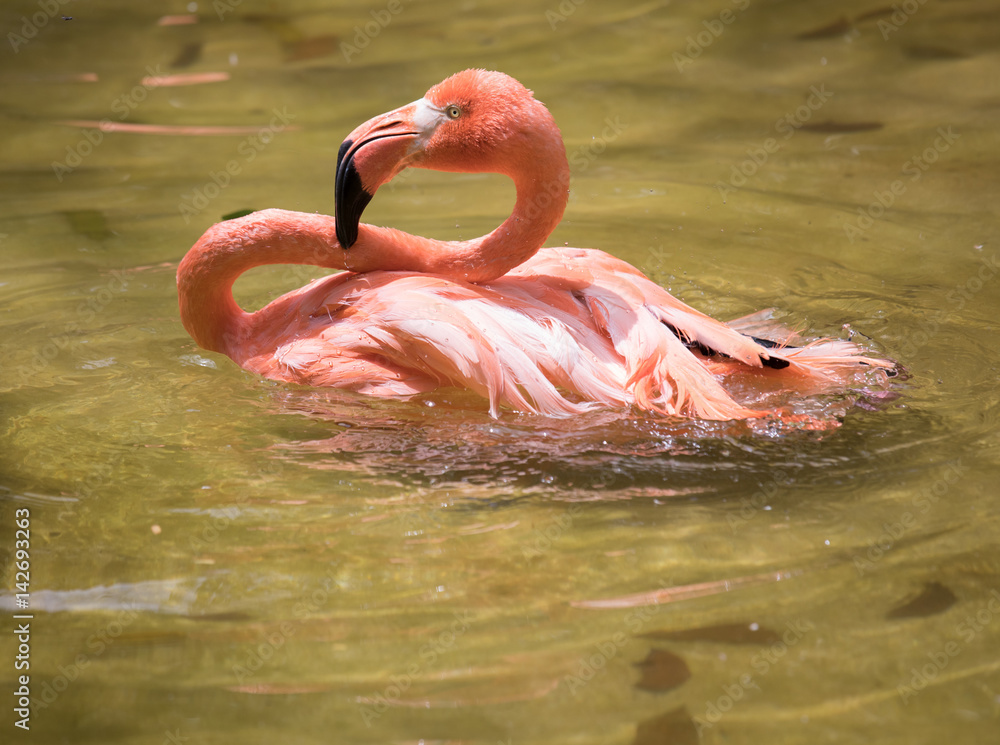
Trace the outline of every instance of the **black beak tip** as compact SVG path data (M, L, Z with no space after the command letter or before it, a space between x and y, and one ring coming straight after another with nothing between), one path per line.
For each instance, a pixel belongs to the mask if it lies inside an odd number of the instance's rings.
M347 155L353 145L353 140L347 140L341 145L338 156L335 186L335 200L336 234L342 249L349 249L357 241L359 223L364 210L374 196L363 188L360 176L353 164L353 153L349 158Z
M338 241L342 249L348 249L352 247L356 241L358 236L358 231L357 226L348 226L339 213L336 217L335 231Z

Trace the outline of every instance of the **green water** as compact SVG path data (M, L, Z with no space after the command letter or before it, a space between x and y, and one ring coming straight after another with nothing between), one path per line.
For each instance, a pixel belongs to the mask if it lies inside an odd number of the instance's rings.
M187 14L185 3L70 2L58 9L17 0L0 9L0 345L0 536L4 550L3 629L29 621L30 733L16 729L18 635L0 633L3 741L50 743L726 743L994 743L1000 722L1000 591L997 349L1000 10L990 0L879 2L552 2L199 2L197 24L157 25L161 15ZM504 70L532 88L561 124L575 175L570 206L551 243L602 248L634 263L692 305L723 319L774 305L813 334L856 333L909 370L896 401L852 408L834 433L778 433L605 412L567 422L507 413L494 422L479 399L455 391L398 403L265 382L194 346L177 319L175 264L207 226L234 210L271 207L331 212L336 148L357 123L419 97L432 83L471 65ZM414 172L380 191L365 219L441 238L474 237L502 221L514 195L501 177ZM309 267L256 269L236 285L241 303L253 308L321 273ZM16 609L16 510L29 510L30 608ZM66 123L105 120L118 124L246 127L232 135L100 130ZM181 87L142 84L149 74L228 73L228 79ZM232 160L239 171L215 190Z

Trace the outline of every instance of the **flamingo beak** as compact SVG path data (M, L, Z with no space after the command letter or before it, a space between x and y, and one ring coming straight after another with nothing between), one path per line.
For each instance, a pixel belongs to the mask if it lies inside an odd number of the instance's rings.
M335 185L336 234L342 248L348 249L357 241L360 219L378 187L390 180L413 161L420 150L424 134L415 117L419 101L376 117L356 128L341 145L338 155Z

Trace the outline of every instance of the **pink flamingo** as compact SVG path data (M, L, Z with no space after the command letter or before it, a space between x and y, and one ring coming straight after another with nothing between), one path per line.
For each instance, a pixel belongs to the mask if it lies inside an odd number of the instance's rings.
M466 70L431 88L422 99L370 120L353 131L340 148L336 176L336 221L331 216L268 209L212 226L182 259L177 274L181 319L200 347L225 354L245 369L274 380L345 389L378 396L407 396L446 386L466 387L486 397L494 417L502 406L550 415L572 415L597 406L633 406L663 414L722 420L758 417L779 412L753 410L737 402L720 383L720 374L738 369L758 371L760 379L777 376L781 386L804 380L840 386L861 366L893 370L893 362L867 357L850 341L822 340L803 346L789 346L790 332L778 343L751 335L769 327L761 313L726 325L680 302L629 264L598 250L541 247L563 216L568 197L569 169L560 132L546 107L515 79L498 72ZM375 191L407 167L506 174L517 186L514 212L491 233L471 241L439 241L358 222ZM246 313L233 301L232 286L237 277L254 266L284 263L347 269L282 296L257 312Z

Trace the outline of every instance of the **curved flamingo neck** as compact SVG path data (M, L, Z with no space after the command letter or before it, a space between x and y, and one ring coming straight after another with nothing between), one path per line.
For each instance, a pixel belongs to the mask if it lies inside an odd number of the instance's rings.
M349 250L343 250L336 237L335 218L325 215L270 209L211 226L180 262L177 277L181 320L189 333L202 348L233 356L253 335L253 314L243 311L233 299L232 288L236 278L253 267L272 264L305 264L361 272L383 270L422 272L470 282L485 282L497 279L535 254L560 221L568 200L569 168L562 140L554 123L545 123L520 140L517 155L492 170L509 175L515 182L517 197L513 213L496 229L482 237L466 241L440 241L382 227L360 224L358 240ZM473 162L467 167L451 167L447 170L478 171Z
M326 215L267 209L241 218L214 224L187 253L178 268L177 279L181 320L188 332L201 347L230 355L246 339L253 314L244 312L233 299L232 287L238 277L254 267L273 264L304 264L344 269L343 252L336 239L334 218Z
M352 271L369 271L379 269L395 269L421 272L477 283L488 282L499 278L534 255L542 246L562 218L568 199L570 175L564 147L556 129L554 144L551 139L545 148L537 148L502 172L514 179L517 197L512 214L491 233L466 241L442 241L414 235L393 229L364 224L359 225L358 241L344 255L345 265Z

